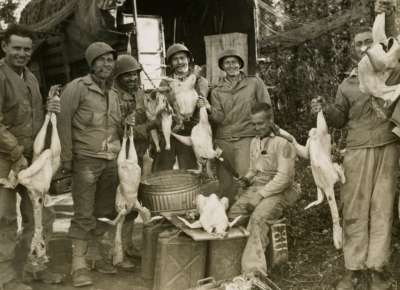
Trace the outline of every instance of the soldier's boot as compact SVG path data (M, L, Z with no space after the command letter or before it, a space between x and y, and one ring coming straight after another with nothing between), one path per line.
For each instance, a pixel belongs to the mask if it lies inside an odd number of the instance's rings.
M90 285L94 284L90 276L90 272L86 263L86 255L88 247L88 242L84 240L73 240L72 243L72 282L74 287L81 287Z
M372 290L386 290L391 289L391 284L390 279L387 278L383 272L373 271L371 271L370 275L371 280L370 281L370 285L369 289Z

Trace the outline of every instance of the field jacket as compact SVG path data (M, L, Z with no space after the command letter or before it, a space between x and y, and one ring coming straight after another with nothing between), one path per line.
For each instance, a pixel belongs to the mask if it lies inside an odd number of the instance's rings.
M116 158L121 147L122 127L122 121L119 101L117 92L112 87L106 95L95 82L89 74L85 76L75 79L67 85L61 96L61 111L58 124L62 148L62 152L61 157L62 161L71 161L74 154L111 160Z
M271 105L271 100L268 92L262 80L254 76L246 76L242 73L242 79L234 85L232 86L227 79L223 79L211 92L211 118L216 125L216 139L236 139L246 137L254 137L256 134L255 129L251 121L251 109L253 105L260 103L267 103Z
M38 82L34 75L25 67L22 78L11 68L5 62L3 58L0 61L0 159L7 159L13 161L17 160L23 153L28 158L32 157L32 153L33 141L43 122L44 118L44 110L42 98L39 88Z
M324 108L324 113L329 125L338 128L347 127L348 131L346 146L348 149L371 148L381 146L395 142L397 140L395 136L391 131L393 127L386 116L390 113L383 107L383 100L374 97L367 94L362 93L359 88L359 81L356 68L351 73L349 77L344 80L339 86L337 91L335 103ZM395 83L400 78L392 77L388 82Z

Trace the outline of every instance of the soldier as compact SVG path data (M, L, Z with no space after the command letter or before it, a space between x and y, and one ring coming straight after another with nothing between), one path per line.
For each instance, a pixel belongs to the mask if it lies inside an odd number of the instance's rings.
M249 159L250 159L250 169L244 176L239 179L239 183L245 190L229 210L229 216L233 218L242 215L243 217L250 216L248 227L250 234L242 256L242 272L248 274L259 271L267 274L267 263L265 257L265 252L269 242L269 237L270 225L283 217L284 210L288 207L294 205L299 196L300 190L294 182L296 152L294 146L287 139L273 135L273 114L271 106L266 103L262 104L254 104L251 110L251 121L258 135L251 140Z
M38 81L27 67L32 53L32 33L19 25L9 25L1 44L5 57L0 60L0 177L6 179L11 169L17 172L27 167L32 158L33 141L44 120L44 113L42 97L40 93ZM0 288L6 290L28 290L32 288L16 280L16 273L12 265L12 261L15 256L16 234L17 229L16 196L18 190L22 198L21 207L21 212L23 220L23 239L21 243L22 256L26 258L33 233L34 226L32 206L25 188L20 186L15 190L6 189L0 186ZM32 265L25 264L24 281L35 279L50 283L61 283L63 276L59 274L51 273L45 269L37 269ZM54 214L46 208L43 215L45 231L50 233ZM59 101L53 98L47 101L47 111L58 113L60 109Z
M219 68L227 74L211 92L211 119L216 125L215 141L217 146L223 150L225 158L232 164L234 168L241 176L247 173L249 166L249 160L250 144L253 137L256 136L256 131L251 122L251 107L256 104L271 104L270 97L266 88L262 80L254 76L247 76L241 70L244 66L244 60L236 50L230 49L222 52L218 60ZM237 188L232 175L222 166L217 166L217 173L220 183L220 194L228 197L232 203L237 192ZM201 101L201 105L207 105L205 101Z
M102 237L106 231L110 230L109 226L97 220L100 216L112 219L116 216L115 205L115 196L118 183L117 163L116 159L121 147L122 129L122 121L117 91L112 87L112 72L114 68L116 53L108 44L101 42L95 42L88 47L85 53L85 57L90 68L90 73L86 76L77 78L66 85L61 97L61 108L59 126L62 148L61 158L63 169L72 170L73 185L72 190L74 205L74 214L69 231L73 246L72 267L72 276L73 286L78 287L93 284L85 259L89 241L93 248L99 251ZM96 259L92 265L94 269L102 273L115 274L117 270L99 254L93 253L91 258Z
M165 150L163 143L161 147L161 152L156 152L153 165L153 171L156 171L172 169L177 157L179 168L182 169L196 169L197 167L196 159L192 147L182 144L172 137L171 142L171 150ZM183 81L193 72L192 65L192 56L188 48L182 44L177 43L170 46L167 51L166 59L172 70L170 77ZM201 98L207 99L208 95L209 89L207 80L201 76L197 76L197 80L195 85L195 89ZM185 136L190 136L192 128L196 123L195 119L192 116L190 119L183 122L183 128L174 133ZM174 99L170 91L166 93L168 100ZM168 86L167 82L162 81L159 87L164 87ZM163 140L165 139L161 138L159 139Z

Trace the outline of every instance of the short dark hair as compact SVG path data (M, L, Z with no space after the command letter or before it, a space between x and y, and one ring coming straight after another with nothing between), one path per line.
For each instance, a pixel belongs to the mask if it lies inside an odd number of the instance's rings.
M270 105L267 103L260 103L253 105L251 108L251 114L256 114L262 112L269 113L272 109L271 105Z
M33 40L33 32L26 27L18 24L10 24L4 32L3 35L2 40L9 44L10 40L10 39L12 35L16 35L21 37L25 37L29 38Z

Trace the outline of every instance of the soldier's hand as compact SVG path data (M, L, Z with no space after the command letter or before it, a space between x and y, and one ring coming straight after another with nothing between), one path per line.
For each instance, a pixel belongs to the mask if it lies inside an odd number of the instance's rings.
M134 113L132 113L128 115L125 120L125 124L131 126L135 126L136 124L136 114Z
M313 114L317 114L319 111L323 110L326 104L326 102L324 98L320 96L317 97L312 99L311 102L311 106L310 104L311 109L311 113Z
M391 0L376 0L375 3L375 13L377 14L384 13L387 15L391 15L395 10L395 1Z
M197 107L199 108L204 107L208 110L211 109L211 105L210 104L206 98L200 97L197 102Z
M237 181L240 187L244 189L250 186L250 181L247 177L243 176L241 177L239 177Z
M264 198L261 194L257 193L254 193L252 197L249 200L246 206L246 209L250 212L254 211L254 210L263 199Z
M46 110L51 113L56 113L57 115L60 111L60 99L59 97L61 85L53 85L50 89L48 99L47 98Z
M13 163L11 167L11 171L12 169L16 174L22 170L28 167L28 163L27 159L23 156L21 156L18 160Z

